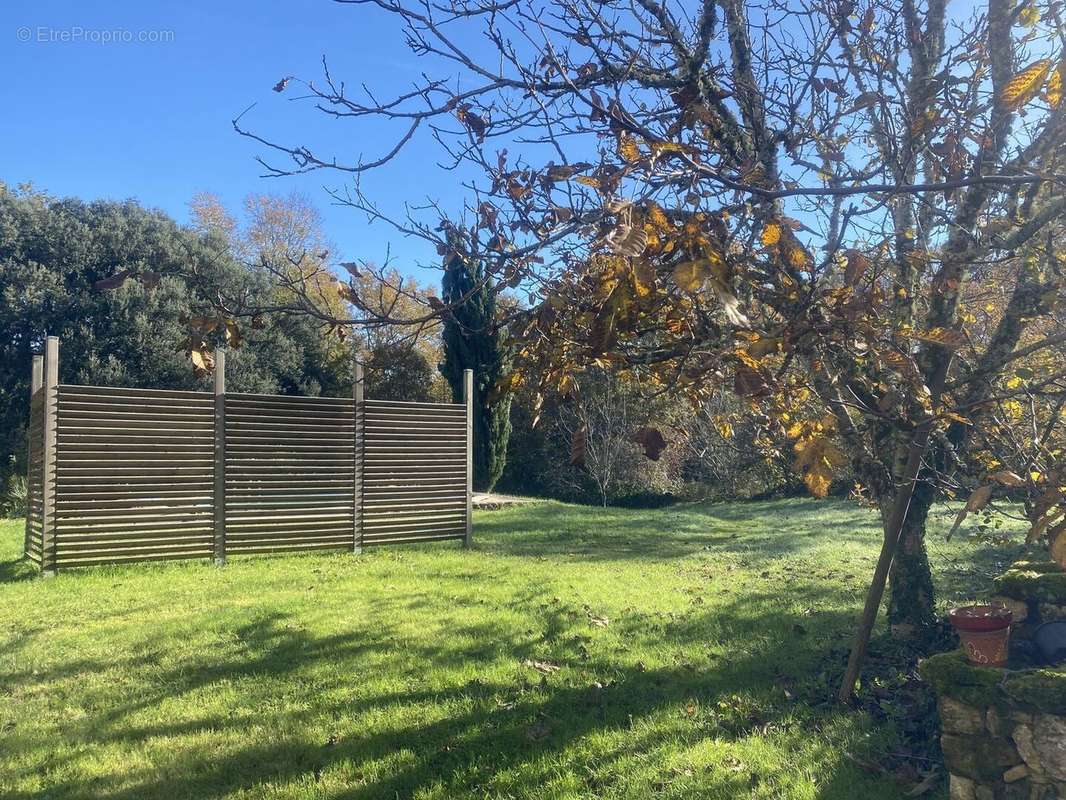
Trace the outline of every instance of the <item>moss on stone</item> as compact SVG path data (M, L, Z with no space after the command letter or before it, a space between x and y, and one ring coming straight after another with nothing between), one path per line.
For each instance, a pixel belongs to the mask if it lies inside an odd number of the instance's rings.
M997 592L1006 596L1021 600L1033 599L1038 601L1059 604L1066 603L1066 573L1054 562L1023 562L1015 562L1004 574L997 577L994 582Z
M923 678L933 686L938 695L948 696L974 706L983 707L1000 704L1003 699L999 691L999 686L1004 674L1001 669L977 666L970 663L960 651L935 655L922 660L920 667L920 672Z
M1007 673L1002 682L1002 690L1017 704L1046 713L1055 714L1066 714L1066 670L1050 669L1040 669Z

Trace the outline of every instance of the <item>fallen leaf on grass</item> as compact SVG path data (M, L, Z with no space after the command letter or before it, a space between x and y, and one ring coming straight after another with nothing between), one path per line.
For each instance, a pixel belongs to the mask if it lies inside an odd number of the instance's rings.
M553 662L545 660L540 660L526 659L523 663L524 666L532 668L543 674L551 674L558 671L561 667Z

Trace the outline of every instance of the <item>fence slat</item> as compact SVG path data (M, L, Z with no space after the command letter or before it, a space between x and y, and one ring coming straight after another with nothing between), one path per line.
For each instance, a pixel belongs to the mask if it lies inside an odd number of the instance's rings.
M213 555L216 565L223 565L226 560L226 471L227 467L226 434L225 350L221 347L215 355L214 374L214 427L213 431L214 463L213 522L214 529L213 546Z

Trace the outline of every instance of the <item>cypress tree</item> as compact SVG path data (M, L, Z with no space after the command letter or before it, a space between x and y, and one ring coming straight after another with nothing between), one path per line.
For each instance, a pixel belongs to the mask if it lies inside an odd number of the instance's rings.
M445 258L441 300L446 304L461 303L445 316L443 323L444 361L438 366L451 388L454 400L461 403L464 369L473 369L473 454L475 487L490 492L503 472L510 429L510 395L498 399L492 393L501 375L509 371L510 359L503 331L496 326L495 312L498 290L491 278L486 278L482 262L463 255L454 244L459 236L452 234L453 246Z

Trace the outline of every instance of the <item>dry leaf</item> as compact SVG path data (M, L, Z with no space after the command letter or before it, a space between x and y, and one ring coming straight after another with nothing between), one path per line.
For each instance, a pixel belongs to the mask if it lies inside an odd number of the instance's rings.
M961 525L969 513L981 510L985 507L991 498L992 484L986 484L979 487L972 492L963 509L960 510L952 527L945 538L949 541Z

